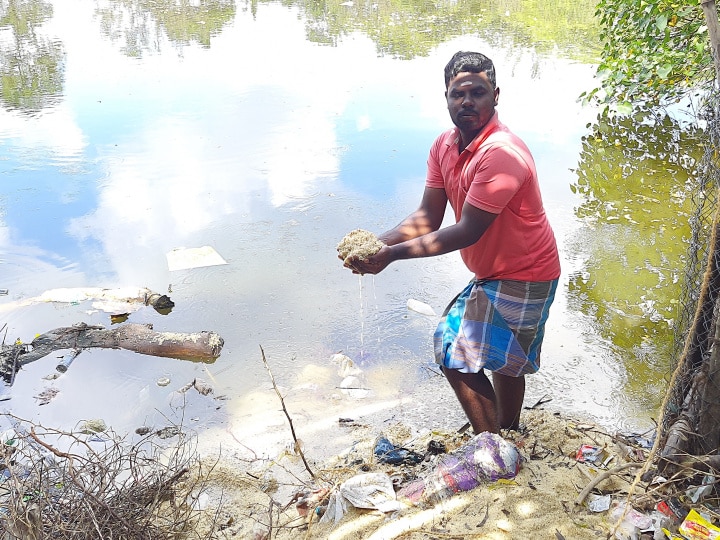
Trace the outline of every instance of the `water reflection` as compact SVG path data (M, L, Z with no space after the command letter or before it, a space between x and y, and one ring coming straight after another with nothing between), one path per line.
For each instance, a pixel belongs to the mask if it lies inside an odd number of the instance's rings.
M417 205L422 189L428 148L435 136L450 125L443 101L442 67L457 49L480 49L496 60L501 91L500 118L525 138L535 155L548 211L561 244L565 283L550 317L543 370L529 381L528 402L552 392L555 405L601 418L611 425L623 414L631 424L648 414L645 382L659 380L665 366L639 361L647 337L660 337L664 320L636 323L629 342L615 341L626 329L610 316L614 307L642 320L657 313L667 320L666 298L654 289L662 269L678 264L665 249L661 255L635 253L627 268L640 268L648 311L630 310L636 290L607 290L617 274L606 270L606 261L605 226L631 227L630 220L592 217L597 201L633 199L610 181L616 171L647 156L594 140L607 131L628 142L648 137L648 149L665 142L656 134L614 124L586 133L597 113L580 107L575 98L592 84L593 65L577 61L593 54L593 4L561 4L448 2L440 4L277 3L187 2L77 2L53 2L53 17L35 30L60 37L65 56L62 97L31 117L8 104L0 109L0 212L1 286L12 292L0 301L0 313L11 337L30 341L35 334L81 321L108 326L108 316L85 304L9 309L9 304L57 287L144 286L170 295L176 306L167 317L145 309L131 314L127 321L153 324L158 331L216 330L226 341L222 356L209 368L115 351L85 352L56 383L65 402L38 407L32 397L47 383L41 378L55 366L40 361L28 367L13 388L12 408L60 426L82 410L128 431L176 406L173 391L195 377L210 379L223 402L197 397L186 405L187 416L247 442L273 425L281 432L285 423L259 358L261 344L296 418L317 426L330 423L343 412L375 411L431 424L463 418L445 382L430 371L434 319L407 312L408 297L426 302L438 312L469 278L457 255L404 263L376 278L356 278L340 267L333 248L347 231L360 226L380 231L391 227ZM351 401L337 391L340 379L329 357L341 350L360 365L373 392L365 404ZM213 246L228 265L170 272L165 254L176 247ZM638 223L648 223L639 198L631 216ZM642 364L652 371L627 384L626 378ZM651 252L667 235L652 243L649 238L641 250ZM154 384L160 377L173 380L168 388ZM691 142L679 138L678 154Z
M236 9L234 0L184 0L180 1L118 0L103 0L96 3L96 15L103 33L113 41L122 43L121 51L128 56L139 57L145 52L162 53L163 34L167 37L180 53L183 47L194 43L206 48L210 47L211 38L218 35L226 25L230 24L234 18Z
M572 308L589 315L593 331L611 341L617 359L628 373L624 389L629 395L643 396L647 407L657 407L663 396L666 383L662 376L670 372L673 329L678 313L686 251L690 234L689 218L692 212L692 191L701 156L703 133L697 127L679 122L668 116L649 118L639 115L634 118L601 118L584 139L577 171L578 181L571 186L583 199L575 211L585 225L578 233L576 249L585 262L569 279L569 301Z
M0 78L1 84L0 101L4 107L32 114L56 103L62 95L65 57L62 42L46 34L39 28L53 16L53 8L51 3L40 0L4 0L0 5Z
M374 40L378 54L407 59L428 55L434 47L456 37L472 34L498 48L531 48L540 54L561 52L571 58L586 60L595 58L599 47L594 16L594 3L587 1L542 3L523 1L512 2L467 0L443 2L385 0L378 2L291 0L281 3L286 6L299 8L305 25L307 39L311 42L335 46L343 39L357 31ZM97 3L96 14L104 34L114 41L124 43L120 49L129 56L140 56L145 52L160 52L160 33L164 33L178 51L193 42L209 48L212 37L218 35L224 26L232 22L236 9L234 0L161 1L131 0L104 0ZM257 14L259 1L243 2L243 8ZM266 1L259 4L271 4L275 1ZM563 25L555 24L562 19Z

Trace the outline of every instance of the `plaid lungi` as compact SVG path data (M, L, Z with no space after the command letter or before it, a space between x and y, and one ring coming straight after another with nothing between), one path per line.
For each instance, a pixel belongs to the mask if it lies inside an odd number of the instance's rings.
M508 280L473 280L447 307L434 335L435 360L440 365L467 373L476 373L484 369L511 376L517 376L537 372L540 366L540 351L544 335L544 328L559 280L540 282L528 282Z

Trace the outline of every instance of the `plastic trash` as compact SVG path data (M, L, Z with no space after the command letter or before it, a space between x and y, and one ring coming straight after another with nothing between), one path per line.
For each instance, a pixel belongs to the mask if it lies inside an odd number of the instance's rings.
M408 309L424 315L432 316L436 316L436 314L432 307L425 303L414 299L407 299L407 305Z
M611 494L601 495L595 495L591 494L588 498L588 507L591 511L596 512L602 512L606 511L610 508L611 498Z
M652 526L650 530L653 532L653 540L666 540L666 536L664 535L663 530L672 526L673 522L672 522L671 518L662 513L657 510L655 510L649 515L652 520Z
M347 376L340 382L340 390L343 394L355 399L362 399L368 396L370 392L369 388L364 387L363 384L359 378L354 376Z
M713 492L715 484L715 477L711 475L705 475L700 485L691 486L686 490L686 494L692 503L695 504L702 500Z
M228 263L210 246L203 246L196 248L176 248L166 254L168 265L168 269L171 271L204 267L218 265L223 265Z
M85 434L91 434L104 432L107 430L107 426L106 422L102 419L90 419L82 422L79 427L80 431Z
M396 446L385 437L381 435L376 441L374 449L374 453L380 463L395 464L404 464L415 465L423 461L424 456L408 449Z
M668 499L657 503L656 510L667 516L674 523L680 523L686 516L688 512L683 506L681 502L675 497L671 497Z
M338 375L344 378L350 376L358 376L362 374L362 369L357 366L349 357L340 353L337 353L332 356L331 361L338 365Z
M20 439L15 429L8 429L0 435L0 442L3 446L12 447L17 447Z
M395 492L392 481L388 475L383 473L366 473L354 476L342 483L339 490L340 494L351 504L356 508L375 509L383 511L388 511L398 509Z
M306 517L313 512L319 515L326 510L322 505L322 502L328 498L329 490L326 486L314 489L306 489L296 494L297 499L296 506L295 504L299 516Z
M82 349L75 349L62 356L60 360L56 366L56 371L63 373L67 372L68 369L72 363L77 357L80 353Z
M615 538L618 540L639 540L641 532L652 530L653 526L653 518L640 512L631 507L626 509L627 501L614 503L609 514L610 521L618 524L615 528ZM617 522L622 518L622 522L618 523Z
M516 446L496 434L484 432L477 435L459 449L440 458L437 464L427 477L409 483L398 492L398 497L407 499L414 503L424 501L435 503L461 491L466 491L474 488L482 483L514 478L520 469L520 456Z
M333 522L337 523L347 511L347 505L349 504L357 508L378 510L382 512L392 512L399 509L401 505L397 499L391 478L385 473L364 473L352 477L341 484L338 490L333 491L328 501L327 507L320 519L321 523Z
M605 448L584 444L578 449L576 456L576 461L583 463L600 464L606 464L610 462L613 456L607 452Z
M720 528L715 526L707 519L695 510L691 510L679 527L678 532L687 538L693 540L714 540L720 538Z

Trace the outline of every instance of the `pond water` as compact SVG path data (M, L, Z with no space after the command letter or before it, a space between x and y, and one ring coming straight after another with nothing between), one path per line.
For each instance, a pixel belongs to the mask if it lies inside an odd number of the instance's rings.
M407 299L421 300L439 313L470 278L457 255L396 263L380 276L358 278L341 267L334 246L351 229L387 230L415 208L422 192L428 147L439 132L451 126L443 99L443 66L457 49L480 50L495 60L500 88L499 118L525 139L536 159L546 206L560 245L564 273L548 325L541 372L528 379L528 406L547 395L549 407L585 415L614 428L645 429L652 423L671 368L657 343L669 340L672 305L651 296L660 283L673 285L674 259L658 252L657 244L681 252L683 243L659 238L658 226L645 216L646 199L625 210L637 192L608 193L608 185L628 187L632 175L648 178L641 155L613 155L630 147L616 139L639 139L633 126L597 124L597 111L576 101L593 84L595 44L592 3L539 7L458 1L447 5L201 1L183 2L20 0L0 5L0 48L3 82L0 111L0 284L0 322L6 342L30 342L36 334L82 322L111 327L110 315L87 302L55 303L28 302L47 290L63 287L145 287L170 296L176 307L165 316L147 307L130 313L129 322L151 323L155 330L177 332L215 331L225 339L221 357L205 364L104 349L84 350L64 376L48 381L58 359L52 355L25 367L5 394L5 410L47 425L72 428L80 419L102 418L120 433L180 420L248 446L288 428L263 360L263 353L297 426L332 425L340 417L376 414L399 421L406 416L430 429L439 421L465 421L446 383L432 367L432 333L437 319L408 310ZM166 254L174 249L212 246L227 264L170 271ZM341 351L362 369L360 396L343 393L333 355ZM213 384L213 396L173 392L198 376ZM670 185L663 166L650 166L658 185ZM60 393L42 406L36 396L51 387ZM548 19L568 25L549 31ZM440 389L441 401L422 399ZM644 145L662 144L645 133ZM657 280L634 283L648 272ZM639 260L627 262L630 245Z

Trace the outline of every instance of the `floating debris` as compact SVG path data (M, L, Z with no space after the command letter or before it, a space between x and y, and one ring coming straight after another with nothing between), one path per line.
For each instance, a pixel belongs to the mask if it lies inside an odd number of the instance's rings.
M198 248L176 248L166 254L169 270L172 271L228 264L211 246L203 246Z
M80 431L85 434L98 433L103 432L107 430L107 426L104 420L100 419L91 419L83 422L80 426Z
M38 399L38 405L42 406L48 404L59 393L59 389L51 387L52 388L47 388L42 391L33 398Z

